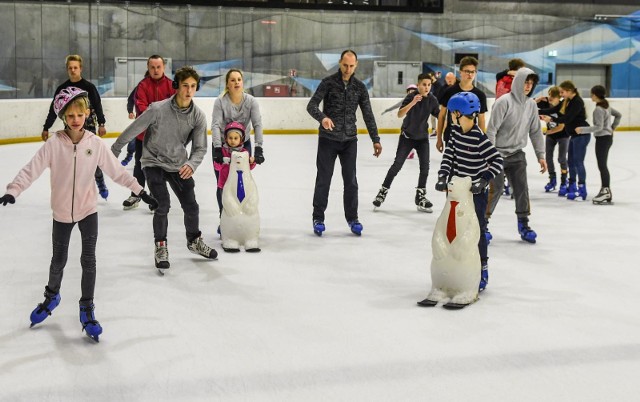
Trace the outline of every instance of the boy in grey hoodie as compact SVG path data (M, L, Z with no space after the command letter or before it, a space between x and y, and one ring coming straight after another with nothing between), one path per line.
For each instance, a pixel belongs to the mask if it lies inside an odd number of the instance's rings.
M188 249L192 252L214 260L217 256L217 252L203 242L199 228L199 206L195 197L193 174L202 161L207 151L206 119L203 111L194 104L192 99L199 86L199 76L193 68L186 66L176 71L173 86L177 91L171 98L153 103L143 114L124 130L112 146L112 151L117 157L123 147L141 132L146 130L143 145L141 164L151 192L158 202L158 207L154 212L153 224L155 243L155 264L160 273L170 267L167 246L168 213L170 208L170 197L167 187L168 183L178 199L183 210ZM187 146L191 141L191 154L187 150Z
M497 176L492 182L486 216L488 222L498 202L504 186L504 175L506 175L512 188L516 206L516 213L518 220L518 230L523 241L535 244L537 235L529 226L530 205L526 172L526 158L523 150L527 143L528 136L534 148L542 173L546 172L547 168L545 157L544 140L536 103L530 97L538 81L538 77L531 69L524 67L518 70L513 81L511 92L497 99L493 106L486 134L503 158L504 172ZM491 235L487 230L487 241L491 240Z

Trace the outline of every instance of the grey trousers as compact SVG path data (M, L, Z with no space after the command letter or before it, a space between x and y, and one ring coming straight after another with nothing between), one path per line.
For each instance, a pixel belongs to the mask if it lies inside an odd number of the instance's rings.
M486 216L487 220L490 218L496 207L504 190L504 175L507 177L514 196L516 207L515 213L519 219L528 217L530 214L530 205L526 172L526 156L523 151L520 151L510 156L503 158L503 171L495 179L491 181L490 186Z

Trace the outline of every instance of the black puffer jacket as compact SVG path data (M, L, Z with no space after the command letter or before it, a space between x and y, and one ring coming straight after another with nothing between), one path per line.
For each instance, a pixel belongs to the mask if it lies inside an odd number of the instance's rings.
M307 105L307 111L313 118L320 122L327 116L332 120L335 126L332 131L326 130L320 124L319 131L320 137L342 142L357 139L356 112L358 106L360 106L367 130L374 144L380 142L377 127L371 107L369 96L365 85L352 75L347 85L343 84L341 72L336 73L323 79ZM323 105L323 111L318 107L321 101Z

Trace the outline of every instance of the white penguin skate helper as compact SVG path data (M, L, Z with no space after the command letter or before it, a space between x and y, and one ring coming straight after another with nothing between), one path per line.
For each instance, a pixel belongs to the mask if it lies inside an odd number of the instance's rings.
M453 177L448 185L448 197L444 208L436 223L432 238L432 253L431 270L432 288L426 299L417 303L421 306L434 306L439 302L450 299L443 307L451 309L463 308L477 300L481 269L480 257L478 247L480 228L475 210L471 189L472 181L469 177L462 178Z
M243 245L246 252L260 252L259 243L260 221L258 206L258 194L257 187L251 174L249 162L249 155L246 151L240 152L233 151L229 166L229 176L223 188L222 199L223 208L221 216L220 227L223 251L232 252L238 252Z

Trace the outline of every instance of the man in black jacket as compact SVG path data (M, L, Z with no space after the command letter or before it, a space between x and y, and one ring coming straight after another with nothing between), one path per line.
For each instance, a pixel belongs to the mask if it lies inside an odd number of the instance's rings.
M322 80L307 106L308 113L320 123L316 165L317 171L313 202L313 231L320 237L325 229L324 221L328 200L330 186L336 158L340 157L344 187L344 205L345 217L352 232L357 235L361 234L363 226L358 219L358 185L356 175L357 143L356 110L360 107L368 132L373 142L374 156L378 157L382 151L379 137L366 86L354 76L357 65L357 54L352 50L345 50L341 55L338 72ZM318 107L323 101L323 111Z

